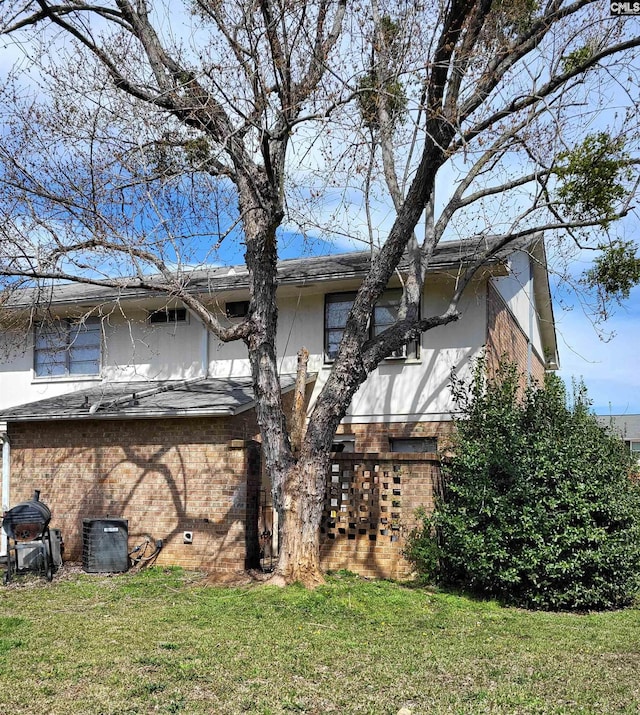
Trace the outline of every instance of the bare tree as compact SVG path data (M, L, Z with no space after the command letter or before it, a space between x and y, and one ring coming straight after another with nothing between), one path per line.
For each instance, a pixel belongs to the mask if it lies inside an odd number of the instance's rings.
M108 286L145 288L181 299L221 341L243 340L248 348L265 459L282 528L278 576L312 585L319 581L319 530L332 438L355 393L380 361L425 331L459 319L459 297L479 267L514 242L541 231L605 250L588 279L614 297L639 279L635 247L611 234L616 220L630 212L636 189L638 65L634 58L640 41L624 18L607 18L602 0L517 0L511 4L488 0L373 1L351 6L344 0L185 0L181 3L156 0L5 0L0 11L0 27L19 59L2 91L5 125L0 152L0 271L7 291L26 282L64 279ZM331 373L314 406L299 448L292 450L280 394L275 345L278 234L283 228L335 236L355 217L364 223L356 233L372 245L371 267L354 301ZM229 328L189 287L189 266L230 241L244 242L250 281L250 306L247 318ZM476 254L464 264L448 307L439 315L420 316L419 304L432 254L442 239L478 235ZM404 256L407 265L397 322L373 338L367 328L372 311ZM337 188L361 192L366 210L339 216L327 211L327 194ZM387 206L391 220L376 219L375 204Z

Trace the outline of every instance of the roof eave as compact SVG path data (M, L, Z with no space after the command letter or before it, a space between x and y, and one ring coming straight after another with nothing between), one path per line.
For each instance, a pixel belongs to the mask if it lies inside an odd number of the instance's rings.
M278 264L278 284L284 286L303 286L307 284L353 281L365 277L369 268L367 252L358 252L283 261ZM40 289L39 305L58 308L80 306L93 306L117 300L132 301L148 299L160 294L148 288L128 287L123 286L111 288L107 286L68 283ZM248 273L245 266L232 266L225 270L217 267L209 272L203 269L194 271L191 275L194 283L186 288L190 293L203 295L231 291L245 291L249 288ZM441 254L435 253L428 270L432 274L457 274L461 264L472 260L473 254L468 247L476 245L472 240L442 244ZM505 268L501 258L495 256L481 268L490 275L504 275ZM31 308L35 302L31 300L10 302L10 307L17 310ZM323 260L330 265L338 263L345 266L344 270L323 270L322 265ZM76 292L70 296L56 296L56 292L64 291L68 284ZM29 296L34 289L24 289ZM400 264L399 271L403 272L406 267Z
M532 260L533 279L535 303L538 311L541 338L547 370L558 370L560 365L553 307L548 273L546 252L543 238L541 234L537 234L529 249Z

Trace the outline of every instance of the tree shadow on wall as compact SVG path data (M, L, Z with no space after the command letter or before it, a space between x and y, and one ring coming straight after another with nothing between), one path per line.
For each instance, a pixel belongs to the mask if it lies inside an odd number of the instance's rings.
M98 518L123 518L128 520L130 545L134 546L147 538L164 541L166 551L175 562L194 567L237 569L255 566L258 558L258 523L259 448L252 442L241 450L231 450L214 425L201 424L196 439L179 443L175 426L161 427L143 440L133 424L112 430L96 426L67 431L67 446L61 447L60 435L47 434L46 426L38 436L37 453L30 467L34 482L45 493L55 518L53 525L61 528L66 545L67 560L81 560L83 520ZM191 532L194 544L183 544L183 532ZM92 443L91 447L80 445L82 441Z

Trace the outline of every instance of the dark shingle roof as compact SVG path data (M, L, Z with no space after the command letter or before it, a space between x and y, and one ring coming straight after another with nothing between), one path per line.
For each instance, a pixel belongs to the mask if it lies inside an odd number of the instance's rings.
M146 418L210 416L231 416L250 408L254 405L251 377L236 377L169 381L135 381L102 383L87 389L22 405L0 412L0 419L14 422L52 420ZM295 385L295 376L285 375L280 378L281 389L286 392ZM314 374L309 379L316 379Z
M17 291L7 303L13 307L25 307L37 304L57 305L111 301L117 298L135 299L149 297L153 292L147 288L127 287L124 278L120 287L104 286L80 283L60 283ZM300 284L311 282L363 277L370 265L370 251L358 252L282 260L278 264L278 281L280 285ZM247 289L249 285L247 267L243 266L210 267L182 272L181 278L192 293L211 293L222 291ZM458 268L461 263L470 262L480 253L500 240L492 237L477 237L461 241L450 241L439 244L431 260L429 268L430 272L440 272ZM512 245L491 259L490 263L495 264L503 260L518 247Z

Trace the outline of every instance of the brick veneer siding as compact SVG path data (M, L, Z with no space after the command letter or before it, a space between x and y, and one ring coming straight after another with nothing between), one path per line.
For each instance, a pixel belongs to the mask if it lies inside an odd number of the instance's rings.
M11 499L13 504L31 497L34 489L41 489L41 498L52 510L51 526L61 529L65 544L65 559L78 562L82 555L82 520L86 518L121 517L129 520L129 548L140 542L146 533L165 542L157 562L211 571L222 575L240 572L257 559L257 510L260 481L259 449L256 443L243 439L256 433L253 412L234 418L73 421L10 424L12 482ZM183 544L183 531L193 532L193 544Z
M402 556L406 536L417 523L415 512L419 506L431 511L434 505L434 492L440 476L439 461L435 454L381 453L377 454L343 453L334 456L327 488L326 504L321 529L321 565L326 570L348 569L370 578L402 578L411 574L411 566Z
M126 518L129 523L129 548L135 546L148 534L165 542L157 563L206 570L220 577L232 577L258 562L258 545L260 490L267 488L267 503L271 503L267 482L261 483L260 452L254 410L233 418L193 418L146 420L91 420L9 423L11 446L11 504L28 499L36 488L53 513L51 526L63 532L66 561L82 560L82 521L86 518ZM401 557L405 534L415 525L415 509L420 506L433 508L433 486L440 473L435 455L388 453L391 438L436 437L443 446L452 428L451 422L421 422L417 423L351 424L342 426L339 431L356 436L356 446L363 453L335 455L328 483L327 500L321 535L321 564L326 571L346 568L368 577L400 578L408 574L411 566ZM193 544L182 543L185 530L193 533ZM337 511L330 502L337 498L341 499Z
M524 387L528 361L528 338L517 322L514 316L496 289L488 282L487 305L487 337L486 348L487 368L490 375L494 375L502 358L515 363L523 374L522 382ZM545 371L545 362L534 348L532 352L532 378L541 385L544 381Z

